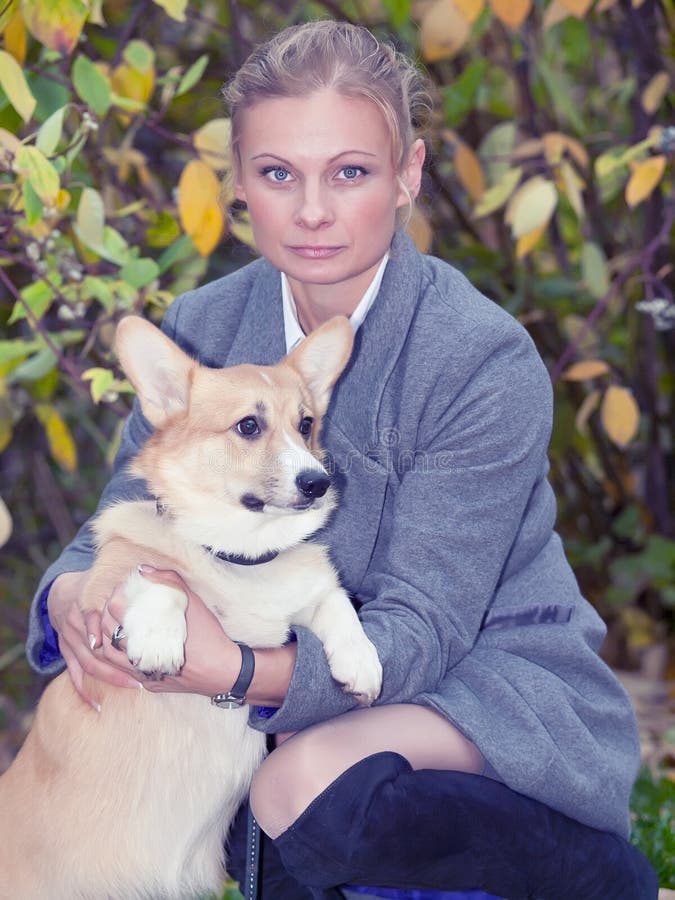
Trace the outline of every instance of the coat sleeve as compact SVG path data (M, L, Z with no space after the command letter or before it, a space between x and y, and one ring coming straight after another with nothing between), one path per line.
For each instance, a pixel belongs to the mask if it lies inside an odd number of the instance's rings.
M482 352L459 389L441 373L422 403L414 457L406 471L390 475L379 538L358 596L364 601L360 614L364 629L377 648L384 670L383 690L378 703L409 702L436 689L448 672L470 653L500 581L534 557L550 538L556 505L546 478L548 445L552 414L552 394L549 376L528 334L511 320ZM355 705L331 679L319 641L305 629L297 629L298 649L296 666L286 701L271 719L263 719L252 711L252 726L266 731L298 729L340 713Z
M58 674L65 666L63 658L55 652L45 652L45 623L41 609L43 600L51 584L62 573L88 570L93 562L94 550L91 529L92 516L82 526L74 538L43 574L30 608L26 646L27 659L32 668L40 674L49 675ZM116 500L147 497L144 481L130 475L127 471L127 465L138 452L153 430L140 411L139 403L135 401L131 412L124 425L119 449L116 455L112 477L105 487L98 504L96 513ZM169 337L174 338L181 303L177 300L169 309L164 317L162 329Z

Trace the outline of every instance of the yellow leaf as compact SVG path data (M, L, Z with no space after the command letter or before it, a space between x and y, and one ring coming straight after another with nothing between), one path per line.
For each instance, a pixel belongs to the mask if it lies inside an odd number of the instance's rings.
M522 185L510 199L505 214L505 222L511 226L512 236L516 239L533 231L537 228L548 223L557 205L558 194L553 183L542 176L534 176Z
M565 20L570 16L569 10L563 6L561 0L553 0L544 13L543 22L544 31L548 31L556 25Z
M0 128L0 149L9 153L14 157L22 145L20 140L15 135L3 128Z
M584 215L584 206L582 192L584 184L568 161L564 160L560 165L560 173L562 184L562 188L578 218L582 219Z
M167 14L176 21L183 22L185 21L185 12L188 0L153 0L157 5L164 9Z
M455 145L455 153L453 161L458 178L474 202L479 201L485 192L485 180L480 162L473 150L466 143L460 142Z
M590 417L597 408L599 403L601 394L599 390L594 389L585 397L580 406L575 417L575 425L578 431L584 435L587 431L587 424Z
M13 526L11 516L7 507L3 499L0 496L0 547L7 543L11 535Z
M543 236L547 228L546 223L535 228L531 231L519 237L516 244L516 257L521 260L533 249Z
M666 167L666 155L660 155L651 157L641 162L634 163L632 167L632 173L626 186L625 197L626 202L631 208L636 206L648 198L659 183Z
M474 210L474 216L479 217L493 213L502 206L512 195L520 179L523 169L519 167L514 169L510 169L503 173L499 181L485 192L476 206Z
M47 48L68 55L77 44L89 11L89 3L84 0L52 0L48 3L43 0L21 0L21 8L27 27L31 34Z
M25 122L30 120L36 105L36 100L29 88L20 65L12 55L4 50L0 50L0 84L11 104Z
M407 232L412 238L418 250L422 253L428 253L431 248L433 233L428 219L424 212L415 206L410 220L407 225Z
M433 62L450 58L458 53L468 40L471 32L471 26L452 0L437 0L425 13L422 19L419 34L420 48L424 61Z
M192 160L186 166L181 174L178 186L178 209L182 226L186 233L190 235L199 253L203 256L208 256L216 246L223 232L224 218L218 202L219 182L211 168L200 160Z
M574 16L580 19L584 17L592 5L593 0L559 0L560 3Z
M36 417L44 427L50 451L53 458L62 468L71 473L75 471L77 464L77 452L73 438L65 422L54 408L46 404L38 404L35 408Z
M652 77L643 91L641 98L642 109L648 114L654 114L659 108L668 90L670 82L670 75L665 71L661 71Z
M584 360L571 365L566 369L562 375L563 379L569 381L582 381L602 376L610 372L609 366L603 360Z
M622 448L628 445L635 436L638 430L640 417L639 409L630 389L610 384L605 393L601 408L601 419L604 430L612 441Z
M27 178L35 192L45 205L55 206L59 195L60 185L58 172L51 163L36 147L24 145L18 151L14 161L14 170Z
M454 0L455 5L460 12L469 23L472 24L478 19L483 10L485 4L485 0Z
M133 67L124 61L114 69L111 75L111 84L114 92L119 95L145 104L151 96L154 88L155 80L155 74L154 67L148 71L143 72Z
M25 62L27 41L27 33L26 24L19 9L9 22L4 31L4 42L5 50L11 54L21 66Z
M6 0L0 7L0 34L2 34L18 9L18 0Z
M490 5L494 14L506 25L513 30L518 30L529 14L533 5L533 0L490 0Z
M245 244L253 250L257 252L257 249L248 211L241 212L236 219L231 218L229 224L230 233L238 240Z
M219 172L229 168L231 164L230 150L231 132L231 123L229 118L215 118L193 133L193 143L201 159L215 171Z
M619 0L599 0L599 1L596 7L596 12L601 13L606 11L616 4Z

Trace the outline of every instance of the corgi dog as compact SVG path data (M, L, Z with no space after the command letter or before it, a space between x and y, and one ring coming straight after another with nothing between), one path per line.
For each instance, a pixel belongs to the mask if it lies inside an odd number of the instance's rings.
M317 329L277 365L210 369L197 364L151 323L132 315L119 323L115 346L123 369L136 390L143 414L155 429L130 466L154 498L113 503L93 523L98 552L81 597L82 610L103 609L115 586L124 582L128 604L124 622L128 656L142 673L177 674L184 661L186 596L181 590L145 580L136 569L141 563L176 571L206 604L232 639L260 648L283 645L294 624L310 628L322 641L333 677L362 704L372 703L380 693L382 673L376 650L366 636L322 544L306 540L325 524L335 503L335 491L320 458L319 433L332 388L349 359L354 334L346 317L336 317ZM201 695L127 690L88 678L87 691L101 705L98 713L78 696L65 672L51 682L40 701L32 729L10 769L0 778L0 899L7 900L187 900L220 888L225 877L224 843L230 824L265 753L265 735L248 727L248 708L221 709Z

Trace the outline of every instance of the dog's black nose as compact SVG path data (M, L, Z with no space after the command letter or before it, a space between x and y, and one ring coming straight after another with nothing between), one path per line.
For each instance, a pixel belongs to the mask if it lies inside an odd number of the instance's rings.
M313 499L322 497L326 492L330 485L330 480L327 475L315 470L305 470L297 475L296 480L296 484L299 490L305 497Z

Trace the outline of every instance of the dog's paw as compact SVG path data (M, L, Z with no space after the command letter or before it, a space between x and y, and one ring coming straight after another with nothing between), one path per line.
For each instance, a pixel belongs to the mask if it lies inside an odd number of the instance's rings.
M130 579L127 585L127 594L129 601L123 625L127 638L127 655L131 663L150 678L161 678L165 675L174 675L180 672L184 662L184 645L187 634L185 616L187 599L184 593L176 588L150 582L137 576L134 580Z
M375 647L360 629L349 636L349 640L338 643L331 643L324 647L333 679L342 685L344 691L353 695L360 705L368 706L374 702L380 694L382 685L382 667Z

